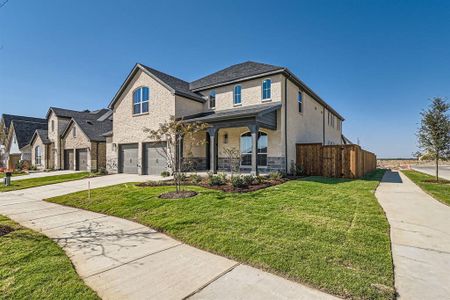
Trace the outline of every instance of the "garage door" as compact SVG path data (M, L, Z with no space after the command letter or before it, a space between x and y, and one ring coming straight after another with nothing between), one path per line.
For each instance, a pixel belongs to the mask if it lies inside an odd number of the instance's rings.
M76 170L85 171L87 170L87 149L76 149Z
M64 150L64 169L67 170L74 170L74 154L73 150Z
M164 149L167 145L164 143L144 143L143 146L144 153L143 158L144 163L143 165L144 169L143 170L144 174L151 175L160 175L160 173L167 170L167 160L164 154Z
M125 144L123 145L119 145L119 173L123 173L136 174L138 173L138 144Z

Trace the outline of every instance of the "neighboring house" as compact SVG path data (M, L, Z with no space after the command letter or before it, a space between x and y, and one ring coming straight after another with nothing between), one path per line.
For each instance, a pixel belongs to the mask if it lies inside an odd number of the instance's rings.
M7 167L9 158L8 146L9 142L8 138L9 134L9 129L13 120L20 120L40 123L42 120L41 118L37 118L24 116L5 114L2 114L0 121L0 167Z
M26 120L20 119L13 119L10 124L9 128L7 149L8 157L7 165L8 169L16 169L17 165L20 161L31 162L31 147L29 143L34 133L37 129L47 129L47 124L45 119Z
M30 141L31 152L32 156L31 161L32 165L36 167L36 169L41 170L46 170L54 168L54 158L53 156L54 152L52 148L52 142L48 138L48 129L37 129L33 135Z
M64 169L82 170L89 171L97 171L101 169L106 169L106 138L104 135L112 130L112 112L108 110L102 110L102 113L87 115L73 117L62 134L62 146L64 150Z
M278 170L284 172L290 172L290 166L296 162L296 143L342 144L342 123L345 119L286 68L253 62L245 62L227 68L190 83L140 64L134 67L108 106L113 110L113 130L107 136L107 168L110 173L160 174L168 165L160 151L166 145L150 140L144 129L157 129L161 123L173 116L189 122L199 121L208 123L211 127L199 137L205 141L205 145L194 147L192 152L197 170L227 170L229 166L224 152L226 148L237 148L241 153L241 170L252 172ZM184 139L185 148L190 141Z
M46 116L48 127L47 137L50 142L50 153L47 155L52 158L49 162L49 168L54 169L63 169L66 167L70 168L70 165L64 164L64 150L62 138L62 135L73 118L80 120L95 120L103 116L109 110L105 109L94 111L84 110L86 111L77 111L54 107L50 107Z

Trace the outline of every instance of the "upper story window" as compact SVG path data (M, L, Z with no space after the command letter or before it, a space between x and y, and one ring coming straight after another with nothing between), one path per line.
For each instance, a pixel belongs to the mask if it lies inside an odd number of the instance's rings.
M262 84L262 100L267 100L271 99L271 79L265 79Z
M241 104L241 85L236 85L234 88L233 100L233 104L236 105L237 105Z
M141 87L136 89L133 93L133 114L138 114L147 113L149 110L149 96L150 92L148 87Z
M76 138L77 132L76 131L76 127L73 127L72 132L73 137Z
M337 119L337 129L340 130L341 130L342 125L342 121L339 119Z
M216 94L215 90L214 90L210 92L209 97L209 107L210 109L214 109L216 106Z
M51 123L51 131L54 132L55 128L54 120L52 120Z
M298 109L299 113L303 113L303 100L302 93L300 90L298 93Z

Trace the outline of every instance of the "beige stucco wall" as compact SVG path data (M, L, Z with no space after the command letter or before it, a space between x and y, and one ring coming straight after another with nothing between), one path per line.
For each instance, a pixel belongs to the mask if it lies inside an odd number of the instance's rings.
M175 98L175 114L176 118L195 114L202 112L204 107L204 104L187 98L176 95Z
M263 103L277 102L282 101L283 75L280 74L251 80L239 83L241 86L241 106L257 105ZM236 106L233 105L233 92L235 84L232 84L199 92L204 96L208 96L212 90L216 90L216 111L226 109L231 109ZM269 78L272 80L271 89L271 101L262 100L262 81ZM209 102L204 105L205 110L208 108Z
M343 143L342 142L342 127L343 121L341 124L341 128L338 127L338 118L334 115L333 114L334 120L334 126L328 124L328 111L329 110L325 109L325 144L334 144L334 145Z

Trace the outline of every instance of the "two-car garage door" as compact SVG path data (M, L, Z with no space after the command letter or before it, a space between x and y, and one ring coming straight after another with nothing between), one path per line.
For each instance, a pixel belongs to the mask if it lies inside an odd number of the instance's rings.
M150 175L160 175L162 171L167 171L167 162L166 158L164 154L165 143L144 143L142 151L142 173ZM124 144L119 146L119 173L125 173L136 174L138 173L139 159L139 151L138 144Z

